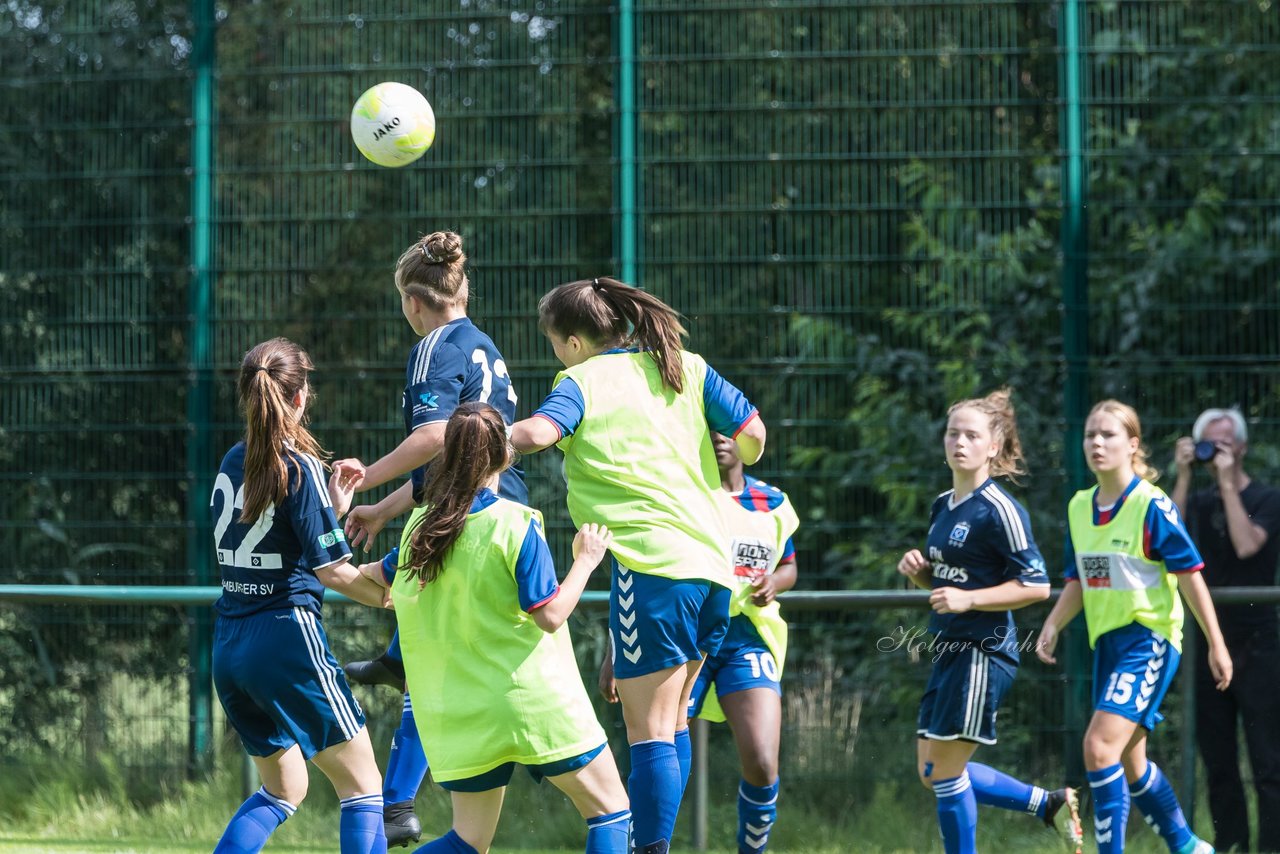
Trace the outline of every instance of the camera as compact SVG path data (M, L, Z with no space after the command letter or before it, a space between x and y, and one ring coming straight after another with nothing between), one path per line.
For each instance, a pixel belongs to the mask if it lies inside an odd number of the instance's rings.
M1207 463L1217 454L1218 450L1217 445L1212 441L1202 440L1195 443L1194 450L1194 460L1199 463Z

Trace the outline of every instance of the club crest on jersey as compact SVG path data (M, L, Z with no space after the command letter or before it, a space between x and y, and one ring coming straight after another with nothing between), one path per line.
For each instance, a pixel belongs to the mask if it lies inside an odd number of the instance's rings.
M961 521L954 526L949 535L949 546L959 548L963 547L970 529L969 522Z

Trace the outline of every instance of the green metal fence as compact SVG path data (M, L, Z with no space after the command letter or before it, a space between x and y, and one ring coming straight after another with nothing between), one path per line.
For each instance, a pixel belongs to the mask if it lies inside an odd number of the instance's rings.
M537 297L556 282L619 270L688 314L693 346L755 399L770 426L770 446L758 472L786 488L801 511L801 584L818 589L891 587L897 554L922 539L928 500L946 485L937 432L948 401L1004 383L1012 384L1033 474L1020 489L1047 556L1060 555L1064 500L1085 478L1077 446L1083 412L1094 399L1113 394L1137 404L1158 461L1204 405L1240 403L1254 426L1253 473L1280 479L1278 357L1280 350L1280 132L1279 13L1268 0L996 2L581 2L218 2L14 3L0 7L0 469L8 500L0 520L0 583L200 584L212 580L205 511L210 473L238 433L230 372L251 343L281 333L304 343L317 363L315 430L334 453L376 459L400 439L399 391L411 334L399 315L389 273L400 250L422 232L447 227L462 232L471 261L472 314L507 354L526 414L547 390L556 365L531 320ZM0 631L5 650L42 666L0 670L0 692L56 716L71 713L74 693L59 692L107 646L117 651L116 672L156 678L181 663L195 672L187 743L206 756L214 722L201 690L207 626L199 610L152 619L127 611L38 633L10 614ZM438 114L439 139L424 159L400 171L376 168L358 156L346 127L351 102L370 84L394 78L423 90ZM855 681L880 678L864 651L877 629L855 620L816 628ZM531 489L562 555L568 523L554 458L531 459ZM1082 681L1044 691L1045 719L1067 750L1080 723ZM28 747L10 738L0 759Z

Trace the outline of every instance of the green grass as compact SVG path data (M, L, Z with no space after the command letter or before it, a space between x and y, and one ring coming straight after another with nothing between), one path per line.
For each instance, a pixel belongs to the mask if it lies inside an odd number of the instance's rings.
M148 854L159 852L209 852L241 800L238 776L231 768L205 782L177 786L152 806L133 805L109 774L90 783L84 778L49 782L48 768L7 769L0 784L0 852L110 852ZM933 854L941 850L931 796L920 787L882 784L866 799L847 791L793 791L791 799L784 799L769 851L811 854ZM548 854L581 851L585 832L581 821L563 796L549 786L537 787L519 774L513 782L493 852ZM336 798L326 780L313 773L310 794L298 812L275 833L266 851L330 854L338 849ZM980 809L979 851L1030 854L1062 854L1066 849L1033 818L987 808ZM708 820L713 854L730 854L736 823L736 807L727 796L714 799ZM428 785L418 798L418 812L429 835L442 833L449 825L449 800L440 788ZM1137 819L1130 830L1130 854L1164 854L1162 843ZM685 811L672 851L691 852ZM1201 816L1200 827L1208 826L1207 816Z

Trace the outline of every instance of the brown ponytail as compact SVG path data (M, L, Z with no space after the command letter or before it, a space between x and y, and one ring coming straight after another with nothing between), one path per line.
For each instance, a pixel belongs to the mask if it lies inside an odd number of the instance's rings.
M437 579L443 570L444 560L461 533L474 498L480 489L493 475L502 471L510 465L512 457L502 416L491 406L478 402L466 402L457 408L447 422L443 448L428 472L424 503L428 508L410 535L408 565L402 570L422 586Z
M464 269L466 258L462 248L462 238L454 232L434 232L423 237L403 252L397 263L395 274L395 284L404 294L419 298L432 310L439 311L456 304L465 309L469 298L469 285Z
M658 366L664 384L678 393L683 391L682 352L686 331L677 312L661 300L642 290L608 276L559 285L545 295L539 303L539 325L543 332L554 332L558 337L578 336L599 347L635 347L649 354Z
M989 471L991 478L1005 476L1017 484L1017 477L1026 474L1014 408L1011 402L1011 389L1003 387L982 398L968 399L953 404L948 410L948 416L960 408L970 408L987 416L993 439L999 446L999 451L989 464Z
M300 418L295 413L293 398L307 386L307 375L314 367L307 353L296 344L284 338L276 338L261 343L249 350L243 358L237 384L238 399L246 424L245 441L244 502L239 519L248 524L254 524L270 505L282 502L288 493L288 468L284 457L294 451L322 458L327 454L306 428L305 408ZM301 469L295 466L295 474L300 483Z

